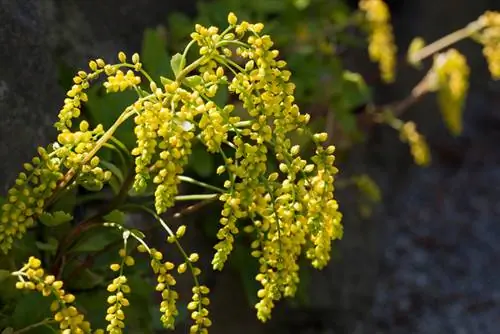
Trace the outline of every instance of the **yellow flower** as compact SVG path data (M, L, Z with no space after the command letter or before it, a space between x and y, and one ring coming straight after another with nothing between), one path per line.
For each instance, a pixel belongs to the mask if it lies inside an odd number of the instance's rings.
M85 321L84 315L79 312L76 307L72 305L75 301L75 296L66 292L63 288L63 282L55 279L53 275L46 275L43 269L41 269L41 261L37 258L31 256L27 262L20 271L12 273L20 279L17 283L15 288L22 289L36 290L44 296L51 296L55 298L49 309L54 313L54 320L58 322L61 333L92 333L89 321Z
M403 142L409 143L412 155L417 165L426 166L430 164L430 151L428 146L423 136L417 132L415 123L410 121L406 123L401 127L400 132L400 137Z
M492 11L488 11L480 17L478 21L484 28L480 33L478 39L483 45L483 53L487 61L492 76L495 80L500 79L500 12Z
M383 80L387 82L394 82L396 59L396 53L397 49L394 42L394 38L390 21L390 14L387 5L381 0L361 0L359 3L359 8L365 13L370 33L369 38L369 55L372 60L379 63L379 65Z
M436 77L437 90L438 100L443 118L452 135L457 135L461 133L462 129L462 117L464 104L469 86L468 80L470 71L465 57L453 48L444 53L438 54L434 59L434 64L432 70Z

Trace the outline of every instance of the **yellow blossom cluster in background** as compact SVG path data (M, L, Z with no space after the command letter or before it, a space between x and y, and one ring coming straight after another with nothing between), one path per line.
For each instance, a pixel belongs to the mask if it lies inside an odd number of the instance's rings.
M361 0L359 3L359 7L365 14L368 27L370 32L368 49L370 57L372 60L379 63L380 70L384 81L389 83L394 81L395 77L396 57L397 48L394 42L394 38L390 21L390 13L387 5L381 0Z
M430 151L428 146L423 136L416 130L416 126L414 122L410 121L403 124L400 129L400 137L402 141L409 144L411 152L416 164L423 166L426 166L430 164Z
M467 64L466 58L455 49L451 49L446 52L438 54L434 59L434 64L431 71L435 76L435 88L437 89L438 101L443 118L450 131L453 135L457 135L461 133L462 129L462 116L464 107L464 103L466 98L469 86L469 68Z
M491 74L494 79L500 79L500 12L488 11L479 18L478 22L484 27L478 38L483 45L483 53L488 63Z

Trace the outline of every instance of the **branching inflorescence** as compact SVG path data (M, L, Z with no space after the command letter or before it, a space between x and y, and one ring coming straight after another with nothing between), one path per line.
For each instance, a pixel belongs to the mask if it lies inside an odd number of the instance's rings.
M67 95L56 126L60 133L56 142L47 149L39 149L39 156L25 166L26 171L20 174L1 211L0 248L5 254L10 251L16 238L21 238L64 190L79 185L98 192L111 177L97 155L100 150L111 142L114 132L127 120L134 119L137 144L131 153L135 158L134 191L140 192L155 184L155 210L144 207L144 211L154 216L169 235L168 241L176 244L185 261L177 266L177 273L191 272L195 283L192 301L188 306L194 321L191 333L206 333L211 323L208 317L208 288L198 283L199 269L194 266L199 256L185 253L179 242L186 229L183 225L174 233L160 216L174 205L184 169L190 155L193 141L200 140L212 154L220 154L225 163L216 170L227 177L218 197L223 204L213 265L214 269L222 270L232 250L235 238L241 229L253 236L252 255L258 259L259 269L256 278L262 286L258 292L257 315L261 321L269 320L275 301L295 294L299 280L298 258L304 253L315 268L323 268L329 261L332 240L342 237L341 217L334 195L334 180L337 170L334 166L334 147L322 145L327 139L327 133L311 133L307 127L309 115L300 113L294 98L295 85L290 82L291 75L269 36L262 33L264 25L239 22L231 12L228 17L229 27L222 32L217 28L197 25L185 53L173 56L172 65L175 78L154 82L143 68L138 54L134 54L129 63L125 54L120 51L118 64L107 64L100 58L89 63L90 72L80 71L73 79L74 84ZM132 237L141 251L149 254L152 268L157 277L156 290L162 294L162 321L166 328L173 328L177 312L174 271L175 264L163 261L162 253L148 246L143 237L119 224L104 223L123 232L124 247L120 251L121 263L113 263L110 268L118 274L109 285L108 333L122 333L130 288L127 284L125 268L135 263L127 249L127 240ZM105 75L104 86L108 93L135 90L138 99L125 109L109 129L99 125L92 129L87 121L80 119L82 106L88 98L85 92L95 80ZM58 302L56 320L61 319L61 329L71 328L71 333L90 333L90 328L73 306L65 307L75 299L56 287L51 276L44 276L39 259L31 258L26 266L14 274L20 278L19 289L35 288L47 295L52 291ZM235 105L219 105L212 100L220 89L226 89L239 101L246 112L245 116L235 116ZM291 136L294 132L307 136L316 144L315 152L309 161L301 157L301 147L292 143ZM199 47L198 58L191 63L186 62L188 51L195 46ZM269 156L277 161L278 170L270 169Z

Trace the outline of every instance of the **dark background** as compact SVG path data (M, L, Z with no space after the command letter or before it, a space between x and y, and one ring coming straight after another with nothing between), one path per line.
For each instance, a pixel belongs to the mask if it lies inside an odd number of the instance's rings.
M433 164L424 170L413 165L406 148L391 130L375 128L366 144L360 145L340 168L345 174L361 170L372 175L382 188L385 200L371 220L364 220L351 213L355 210L350 191L341 191L338 198L344 213L345 237L338 245L339 257L325 270L314 275L310 293L312 305L308 308L295 309L279 306L273 323L265 328L255 322L253 310L248 307L238 282L230 272L217 277L218 291L213 308L215 322L212 333L398 333L500 333L500 151L497 146L500 138L500 84L490 80L480 47L470 42L462 42L457 46L467 57L472 70L471 85L465 116L465 132L458 138L450 137L443 126L433 97L427 98L410 110L405 117L414 119L429 140L433 156ZM22 164L34 154L36 146L49 143L56 135L52 125L65 95L58 81L58 72L61 60L74 67L84 66L90 58L113 59L119 50L131 52L139 50L144 29L164 23L169 12L178 11L194 14L194 1L136 0L63 0L0 0L0 189L4 194ZM398 45L407 45L415 35L423 36L426 41L432 41L472 21L486 10L500 10L500 0L390 1ZM396 100L406 95L419 79L419 73L404 68L399 74L396 85L377 87L377 100L384 102ZM369 76L374 67L353 56L347 65Z

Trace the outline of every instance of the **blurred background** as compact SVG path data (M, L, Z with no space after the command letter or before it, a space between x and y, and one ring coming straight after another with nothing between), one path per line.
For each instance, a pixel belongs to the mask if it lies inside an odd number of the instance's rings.
M228 12L233 11L241 18L264 23L291 69L297 88L297 100L303 111L312 114L314 128L328 130L338 150L339 180L337 197L344 215L345 232L343 240L335 244L332 263L321 272L306 269L302 291L298 299L278 306L270 324L257 323L248 293L246 273L238 265L212 278L215 289L213 300L214 327L211 332L216 334L241 333L500 333L500 151L497 146L500 138L500 83L491 80L480 46L472 41L460 42L456 47L467 57L471 72L470 88L463 117L464 129L459 136L451 136L443 123L435 96L426 96L405 110L402 119L414 121L430 147L432 161L428 167L415 166L407 144L402 143L394 129L367 121L362 115L367 104L383 105L404 99L425 74L431 62L424 62L422 71L405 64L407 48L414 37L419 36L430 42L463 27L488 10L500 10L499 0L386 1L391 12L398 53L398 65L394 83L386 84L380 78L378 66L368 59L365 33L358 21L356 0L186 0L180 1L140 0L22 0L0 0L0 190L4 193L18 172L19 166L34 154L36 146L49 143L55 138L54 122L73 73L93 58L115 59L118 51L140 52L150 71L157 75L168 72L170 56L183 48L195 23L224 26ZM88 107L89 118L106 124L106 111L121 106L94 91L95 102ZM200 153L190 171L205 179L210 179L211 158Z

